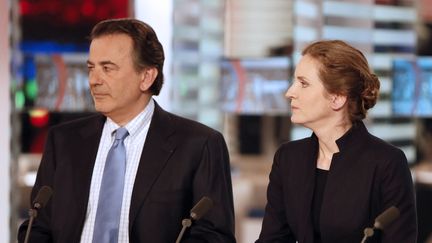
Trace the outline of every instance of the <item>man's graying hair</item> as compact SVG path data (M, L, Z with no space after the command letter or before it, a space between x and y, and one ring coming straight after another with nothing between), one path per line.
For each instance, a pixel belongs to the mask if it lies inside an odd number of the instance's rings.
M120 19L111 19L102 21L93 27L90 37L90 40L103 36L113 34L125 34L131 37L133 44L133 51L132 51L134 66L137 72L141 71L148 67L154 67L157 69L158 73L156 78L150 89L153 95L158 95L162 87L164 78L163 75L164 53L163 48L151 26L139 20L127 18Z

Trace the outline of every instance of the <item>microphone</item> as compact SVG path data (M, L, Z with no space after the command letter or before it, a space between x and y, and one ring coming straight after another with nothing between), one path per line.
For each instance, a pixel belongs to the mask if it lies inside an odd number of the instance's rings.
M191 209L190 213L190 217L194 220L198 220L213 206L213 202L210 198L206 197L204 197Z
M46 206L46 204L49 200L52 195L53 191L52 190L49 186L42 186L40 190L38 192L35 198L32 203L32 207L28 212L30 218L29 219L29 223L27 227L24 243L28 243L29 238L32 225L34 220L37 216L37 214L38 210Z
M394 206L393 206L389 208L382 213L375 219L374 228L382 230L385 228L392 222L399 217L400 213L398 209Z
M399 217L400 213L397 207L393 206L391 206L391 207L387 209L379 215L376 217L373 228L365 228L364 232L364 236L361 242L361 243L365 243L367 239L368 238L374 235L374 230L383 230L391 223Z
M205 196L191 209L190 214L190 218L183 219L182 222L182 226L183 226L180 233L177 238L176 243L180 243L182 237L186 229L192 225L192 220L196 221L206 214L209 209L213 206L213 201L209 198Z
M52 194L52 189L48 186L42 186L33 202L33 208L36 209L40 209L44 207L50 198Z

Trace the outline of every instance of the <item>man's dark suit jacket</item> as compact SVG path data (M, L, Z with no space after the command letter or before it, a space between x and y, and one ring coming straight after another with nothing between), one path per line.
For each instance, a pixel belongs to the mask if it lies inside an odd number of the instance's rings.
M143 150L134 185L129 215L129 234L130 242L152 243L174 243L181 229L182 219L189 217L190 210L204 195L213 199L213 206L205 216L194 223L186 232L182 242L234 242L234 219L232 189L228 154L225 142L220 133L196 122L176 116L163 110L156 104L153 116ZM46 208L41 209L32 229L31 242L41 243L48 242L79 242L85 219L93 168L104 123L106 118L100 114L54 127L50 130L32 194L32 199L43 185L52 186L54 193ZM26 220L20 228L18 238L23 241L28 222Z
M375 137L368 133L363 123L357 123L346 134L336 141L340 152L333 155L332 163L327 178L320 215L321 237L323 243L358 243L362 240L364 228L372 226L375 218L386 209L394 205L400 210L400 217L383 231L381 242L390 243L416 243L417 228L413 184L406 158L402 151ZM293 243L297 241L301 243L313 243L313 227L311 214L318 149L317 137L313 133L312 137L286 143L279 148L275 155L267 193L268 200L261 233L257 243Z

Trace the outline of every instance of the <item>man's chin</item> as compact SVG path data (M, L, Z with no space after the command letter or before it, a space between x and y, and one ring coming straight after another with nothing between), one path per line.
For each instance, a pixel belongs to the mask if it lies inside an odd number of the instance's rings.
M95 109L96 111L101 113L104 114L109 113L109 109L105 106L101 104L95 103Z

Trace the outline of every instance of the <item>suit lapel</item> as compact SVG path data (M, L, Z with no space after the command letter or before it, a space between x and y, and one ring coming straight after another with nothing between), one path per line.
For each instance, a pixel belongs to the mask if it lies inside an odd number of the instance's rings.
M76 234L80 235L85 219L90 189L91 180L95 161L103 128L103 125L106 119L104 116L100 115L93 119L88 126L84 127L78 131L80 139L76 141L71 141L71 145L80 149L73 155L74 159L73 160L74 164L73 169L74 186L73 197L77 204L77 209L80 211L73 211L78 215L74 215L79 222L74 226Z
M155 108L153 116L143 149L133 189L129 217L129 231L131 231L132 226L137 215L143 203L147 197L154 183L159 176L166 164L169 158L175 149L175 145L169 138L174 132L174 125L168 113L161 109L155 102Z

